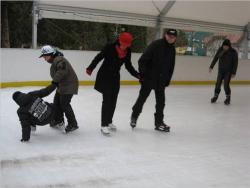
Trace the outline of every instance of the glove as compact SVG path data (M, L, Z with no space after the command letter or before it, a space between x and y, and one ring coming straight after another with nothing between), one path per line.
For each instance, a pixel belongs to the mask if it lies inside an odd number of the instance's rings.
M59 83L57 82L52 81L51 83L57 86L58 88Z
M89 67L88 69L87 67L86 72L89 76L91 75L93 70L92 71Z
M142 83L144 81L144 77L142 73L139 73L137 77L138 78L140 83Z

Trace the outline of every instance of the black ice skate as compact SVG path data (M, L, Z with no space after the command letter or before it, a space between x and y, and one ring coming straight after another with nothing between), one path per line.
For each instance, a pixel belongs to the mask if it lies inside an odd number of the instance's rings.
M65 131L66 133L71 132L79 128L76 124L68 124L65 129Z
M136 118L132 116L131 115L130 125L133 129L134 128L136 127L137 119L138 118Z
M230 103L230 96L227 96L224 102L225 105L229 105Z
M216 102L218 98L218 94L215 94L214 97L211 98L211 103L215 103Z
M155 124L155 130L165 132L170 132L170 126L167 125L163 122L159 124Z

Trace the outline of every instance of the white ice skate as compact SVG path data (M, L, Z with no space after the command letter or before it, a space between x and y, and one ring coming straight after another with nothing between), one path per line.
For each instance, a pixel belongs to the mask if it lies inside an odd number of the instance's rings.
M103 135L107 136L111 135L110 134L109 128L105 126L106 127L101 127L101 131Z
M114 124L110 123L108 126L109 130L114 131L118 130L117 129L117 128Z

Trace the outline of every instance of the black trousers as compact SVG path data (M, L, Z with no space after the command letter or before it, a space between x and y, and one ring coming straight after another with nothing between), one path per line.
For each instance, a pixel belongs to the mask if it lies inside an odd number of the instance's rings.
M165 87L157 89L155 89L155 95L156 101L155 110L156 108L155 117L155 124L162 123L163 121L164 115L163 113L165 105ZM152 88L149 87L145 85L142 85L140 90L139 95L136 102L132 108L133 112L132 111L132 116L137 119L142 111L143 106L150 93L152 89Z
M101 108L102 113L101 118L101 126L106 127L104 126L108 126L108 124L112 123L112 121L114 113L116 107L117 99L119 91L119 88L116 89L102 92L103 97L102 106L102 110Z
M230 83L231 79L231 73L229 72L218 72L217 79L215 87L215 95L219 95L219 94L221 90L221 86L223 79L224 81L224 86L225 94L227 95L231 95Z
M73 94L59 94L57 91L54 97L54 102L53 102L56 108L56 109L54 117L55 121L59 122L64 121L64 113L66 117L67 118L68 124L75 125L77 125L77 123L74 112L72 108L70 103L73 96Z

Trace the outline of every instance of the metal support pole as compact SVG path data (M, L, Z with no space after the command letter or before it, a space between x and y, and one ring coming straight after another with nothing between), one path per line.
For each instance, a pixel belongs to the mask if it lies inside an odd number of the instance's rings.
M247 26L247 40L246 55L246 59L250 59L250 21Z
M155 40L156 39L158 39L162 37L163 35L163 28L161 22L161 17L158 17L156 28Z
M176 0L172 0L168 2L167 2L165 6L161 11L157 18L156 28L156 32L155 39L159 39L160 38L163 36L163 29L164 29L162 25L163 20L162 19L170 10L174 4L175 4Z
M37 30L38 18L39 14L38 16L37 2L35 1L33 1L32 16L32 48L36 49L37 47Z

